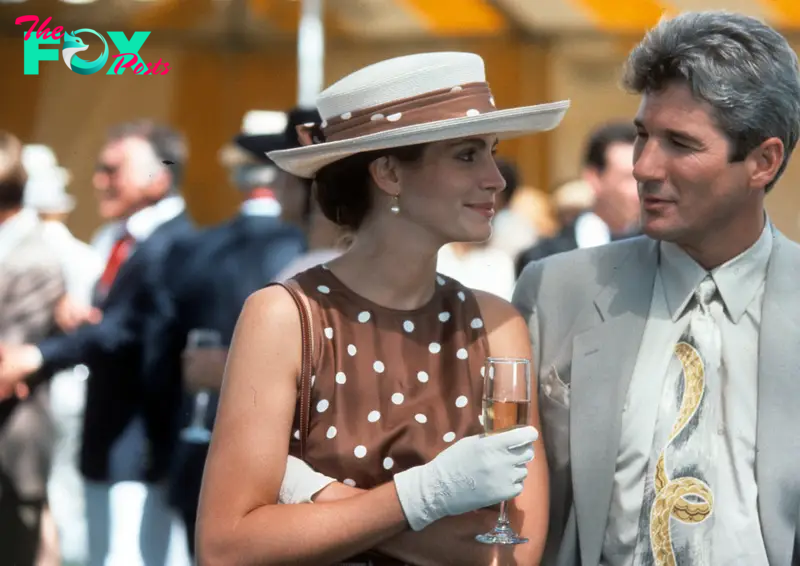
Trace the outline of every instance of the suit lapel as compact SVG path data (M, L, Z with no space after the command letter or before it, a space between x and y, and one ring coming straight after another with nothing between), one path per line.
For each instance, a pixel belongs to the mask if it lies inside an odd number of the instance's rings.
M792 561L793 540L800 509L800 476L797 471L797 464L800 460L800 418L800 351L797 342L800 337L800 295L796 289L800 278L800 249L776 231L770 260L763 302L759 341L757 438L756 451L756 476L759 493L759 513L764 540L770 564L788 564Z
M597 282L603 287L595 299L591 314L587 312L583 320L588 329L574 336L572 355L570 429L570 457L582 563L595 564L599 562L611 496L620 436L622 408L631 378L649 310L657 264L657 245L653 240L641 238L620 265L611 267Z

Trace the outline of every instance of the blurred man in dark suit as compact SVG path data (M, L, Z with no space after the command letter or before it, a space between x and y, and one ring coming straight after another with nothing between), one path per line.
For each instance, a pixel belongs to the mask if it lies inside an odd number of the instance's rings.
M180 400L180 387L158 388L155 398L142 377L144 350L152 340L145 334L154 311L165 254L175 240L193 231L179 189L188 149L182 136L169 128L147 121L125 124L113 130L101 152L94 180L100 199L101 212L110 207L118 207L116 217L121 218L118 235L96 289L95 303L102 313L101 321L80 326L75 332L20 347L5 345L0 350L0 384L11 385L39 370L56 371L82 363L90 368L79 466L85 478L89 534L90 566L99 566L116 560L140 562L129 554L138 553L144 566L163 566L167 554L172 520L164 484L175 443L174 424Z
M306 238L298 226L281 220L282 213L302 217L307 201L298 180L282 171L266 158L265 152L297 145L295 126L318 119L317 115L295 110L291 114L259 113L246 116L243 131L223 152L222 159L243 199L239 214L226 222L187 239L173 248L164 279L169 285L166 293L160 296L158 328L147 334L156 338L158 346L147 350L153 354L146 362L153 383L163 383L182 376L186 399L183 427L195 424L191 434L183 434L174 463L171 490L173 501L185 520L190 548L194 547L194 527L203 469L228 347L240 312L248 296L274 279L283 268L306 250ZM217 337L214 347L185 350L188 338L194 331ZM283 203L295 203L294 210L287 211ZM267 132L255 135L254 130Z
M578 248L589 248L637 235L639 231L639 201L637 185L633 175L633 145L636 138L636 130L631 122L611 122L594 130L588 140L583 159L582 181L588 185L594 194L592 209L581 213L562 226L561 232L552 238L541 240L518 255L516 262L517 277L528 263L548 256Z
M0 341L14 345L39 340L55 331L54 307L64 291L65 284L59 259L45 238L44 229L35 212L23 209L23 195L27 177L22 160L22 145L16 137L0 131ZM6 399L0 402L0 553L2 563L18 566L33 566L38 552L40 537L40 522L47 495L47 485L54 439L54 433L49 404L49 376L43 372L24 384L1 383L1 394ZM17 388L20 399L11 393Z

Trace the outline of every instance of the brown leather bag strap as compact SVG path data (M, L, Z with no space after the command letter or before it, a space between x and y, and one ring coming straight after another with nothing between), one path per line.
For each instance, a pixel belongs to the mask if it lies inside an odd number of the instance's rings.
M305 295L294 280L290 280L284 283L278 283L286 289L295 301L300 316L302 339L302 354L300 384L300 459L305 459L306 446L309 429L309 421L311 406L311 384L313 365L314 338L311 311Z

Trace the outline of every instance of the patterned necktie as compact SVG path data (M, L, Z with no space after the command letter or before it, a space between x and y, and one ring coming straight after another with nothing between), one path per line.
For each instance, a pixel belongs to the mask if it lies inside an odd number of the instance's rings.
M713 522L715 443L721 397L719 370L721 362L721 339L718 321L724 313L714 280L708 275L696 289L688 326L674 348L660 402L640 521L636 563L658 566L711 566L711 531Z

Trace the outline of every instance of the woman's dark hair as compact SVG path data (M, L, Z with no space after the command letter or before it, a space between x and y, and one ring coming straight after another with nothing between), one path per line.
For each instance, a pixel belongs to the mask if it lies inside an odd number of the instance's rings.
M369 164L380 157L392 156L404 163L414 163L422 157L427 144L415 145L356 154L323 167L316 175L314 182L314 195L325 217L338 225L353 231L358 230L372 206L373 202Z

